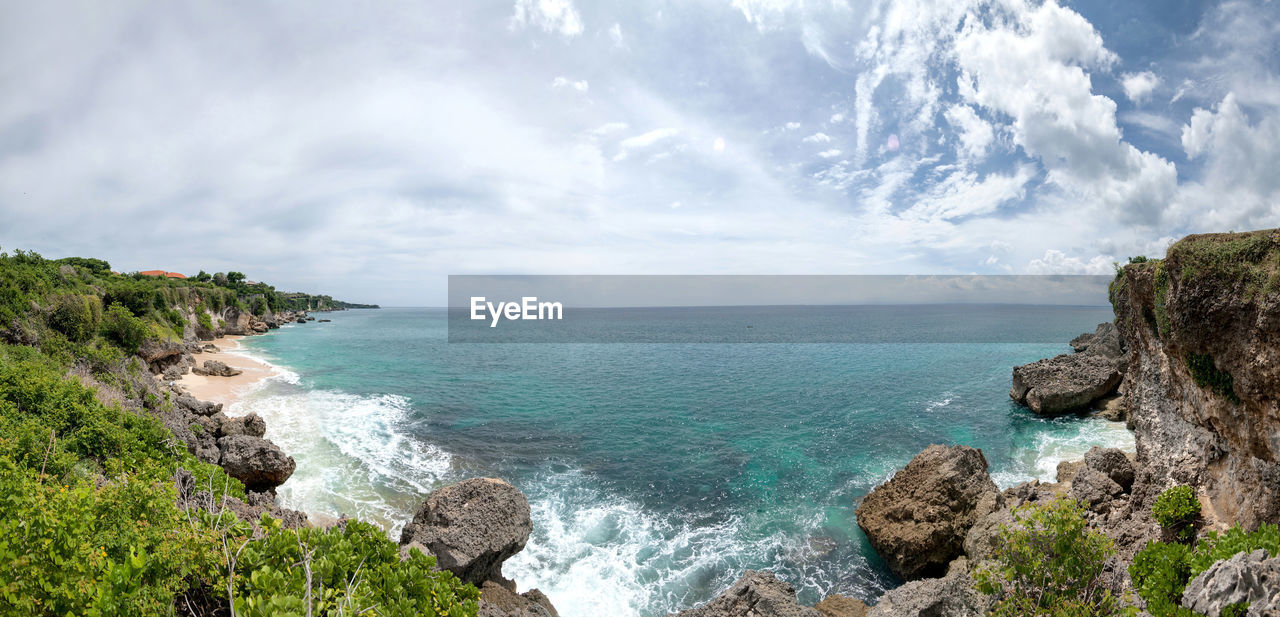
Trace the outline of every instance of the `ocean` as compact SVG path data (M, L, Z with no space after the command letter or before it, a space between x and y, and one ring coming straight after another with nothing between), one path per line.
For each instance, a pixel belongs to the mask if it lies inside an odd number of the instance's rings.
M331 516L356 516L383 524L394 537L431 489L471 476L498 476L515 484L531 501L534 530L527 547L503 566L521 590L542 589L565 617L663 615L707 601L748 569L769 569L793 584L806 604L835 592L870 600L898 583L879 560L855 522L857 500L933 442L981 447L998 484L1005 488L1030 479L1053 480L1058 461L1080 457L1092 445L1133 449L1133 437L1122 424L1089 417L1040 418L1009 401L1010 367L1071 350L1065 341L1112 317L1110 307L967 307L903 307L876 311L876 319L832 319L822 306L790 313L798 329L836 328L813 340L872 340L852 343L449 343L446 309L357 310L325 314L333 322L293 325L243 341L245 353L277 366L280 374L255 386L228 410L231 415L257 411L267 421L267 435L297 460L296 474L278 490L283 506ZM918 334L922 323L938 322L937 331L957 332L954 312L999 313L1000 331L1018 335L949 336L939 343L913 333L891 338L866 334L894 329Z

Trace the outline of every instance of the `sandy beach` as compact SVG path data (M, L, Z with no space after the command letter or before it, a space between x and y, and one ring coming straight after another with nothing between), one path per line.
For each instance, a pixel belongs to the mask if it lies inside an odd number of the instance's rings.
M219 348L219 352L205 352L193 355L198 366L209 360L216 360L243 371L240 375L230 377L197 375L190 372L184 375L176 382L198 399L221 403L227 408L244 392L250 387L260 381L275 374L275 370L269 365L236 353L229 353L241 348L239 341L244 336L225 336L210 342Z

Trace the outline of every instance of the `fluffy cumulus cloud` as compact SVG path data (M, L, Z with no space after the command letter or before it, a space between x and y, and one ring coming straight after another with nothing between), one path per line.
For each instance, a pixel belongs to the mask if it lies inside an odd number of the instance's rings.
M447 273L485 272L1106 272L1113 258L1155 253L1184 233L1280 225L1280 80L1278 6L1239 0L1175 10L1156 0L1129 3L1124 16L1058 0L715 0L588 3L563 0L457 3L443 20L438 8L404 3L371 7L322 2L318 7L150 4L143 10L58 3L10 3L0 13L0 246L106 257L121 269L240 270L280 284L391 304L434 303Z
M1132 101L1136 103L1144 102L1160 84L1160 80L1152 71L1141 71L1143 72L1123 74L1121 82L1125 95Z
M573 37L581 34L584 29L581 17L571 0L516 0L512 21L515 26L534 26L548 32L554 32L566 37Z

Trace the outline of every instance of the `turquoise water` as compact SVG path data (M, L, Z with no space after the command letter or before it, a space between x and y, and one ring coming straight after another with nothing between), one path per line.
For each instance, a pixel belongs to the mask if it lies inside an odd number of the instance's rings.
M1039 419L1008 401L1010 366L1070 350L1064 343L708 344L448 344L446 311L435 309L386 309L328 314L333 322L286 326L270 335L244 340L246 352L279 366L282 374L257 386L229 410L233 414L255 411L267 418L268 433L298 461L298 471L279 491L285 505L327 515L355 515L379 521L395 534L430 489L471 475L499 476L516 484L531 500L535 530L527 548L504 567L521 588L541 587L566 617L601 615L660 615L707 601L748 568L770 568L796 586L803 601L815 602L829 592L872 599L897 583L870 549L853 516L855 501L930 443L961 443L983 448L997 482L1006 487L1035 477L1052 480L1057 461L1081 456L1092 444L1132 448L1132 437L1121 425L1092 418ZM1110 308L1040 309L1028 307L1009 313L1010 328L1040 332L1039 340L1064 341L1110 317Z

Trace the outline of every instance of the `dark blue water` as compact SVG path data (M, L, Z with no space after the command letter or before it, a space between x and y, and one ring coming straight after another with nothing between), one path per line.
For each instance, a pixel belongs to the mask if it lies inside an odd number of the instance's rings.
M929 343L916 338L881 336L878 343L742 344L449 344L444 309L392 309L331 313L332 323L292 326L246 341L248 351L288 370L238 402L231 413L255 410L267 418L269 434L298 460L298 472L280 491L286 504L317 513L363 515L397 529L432 488L472 475L500 476L514 483L530 497L535 519L534 537L504 569L522 588L539 587L548 593L564 616L659 615L705 601L732 582L744 568L770 568L795 585L807 603L836 592L870 599L896 583L871 551L852 514L857 500L930 443L961 443L983 448L999 484L1008 485L1036 477L1051 479L1058 461L1079 456L1092 445L1131 447L1132 437L1121 425L1091 418L1039 419L1008 401L1010 366L1069 351L1065 341L1111 317L1109 308L1002 307L999 317L1020 340L1062 341L1053 343L969 342ZM892 329L919 334L922 325L947 332L949 315L932 307L900 308L871 322L800 313L792 328Z

